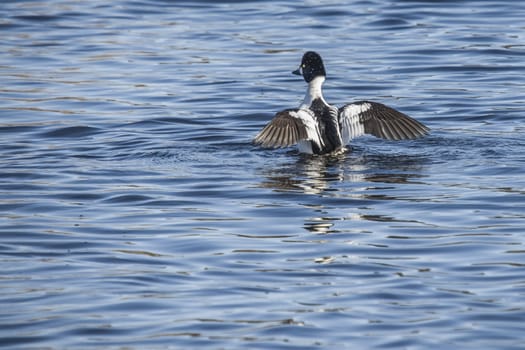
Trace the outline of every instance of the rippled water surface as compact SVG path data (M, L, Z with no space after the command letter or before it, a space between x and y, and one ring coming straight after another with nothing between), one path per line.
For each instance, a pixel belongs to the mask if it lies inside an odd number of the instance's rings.
M0 7L0 269L0 342L4 347L25 349L154 348L201 349L430 349L525 349L525 21L525 3L518 1L248 1L63 1L3 1ZM306 49L322 53L329 74L324 93L329 102L339 105L363 98L386 103L422 121L433 130L430 136L416 141L389 142L367 137L354 140L352 151L339 157L305 157L293 149L267 150L252 146L251 139L276 111L297 106L303 98L305 82L291 74Z

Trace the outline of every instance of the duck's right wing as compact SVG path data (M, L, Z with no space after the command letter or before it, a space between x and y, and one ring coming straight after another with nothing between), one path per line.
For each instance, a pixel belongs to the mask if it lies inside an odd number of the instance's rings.
M339 120L343 142L345 145L352 139L361 135L368 134L385 139L392 140L414 139L425 135L429 132L429 128L416 120L399 111L380 103L368 101L359 101L343 106L339 111Z
M289 109L277 113L274 117L256 136L253 141L255 144L270 148L278 148L291 146L301 141L306 141L310 140L318 143L322 143L319 133L319 129L316 122L313 112L306 109Z

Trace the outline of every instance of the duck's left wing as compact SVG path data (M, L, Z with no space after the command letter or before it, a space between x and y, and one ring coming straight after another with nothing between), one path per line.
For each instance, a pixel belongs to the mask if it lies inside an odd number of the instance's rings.
M289 109L277 113L274 117L254 138L253 142L264 147L275 148L286 147L294 145L301 141L312 140L318 143L323 143L320 139L318 127L315 121L315 117L311 111L304 109Z
M428 134L429 128L416 120L394 109L380 103L367 101L358 101L344 106L339 109L339 123L341 130L341 136L344 144L346 144L352 139L361 135L368 134L385 139L392 140L415 139Z

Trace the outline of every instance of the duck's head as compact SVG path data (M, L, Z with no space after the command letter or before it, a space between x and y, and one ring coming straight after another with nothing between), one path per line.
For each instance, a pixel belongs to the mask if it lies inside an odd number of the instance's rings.
M307 51L303 56L300 67L296 70L291 73L303 76L304 80L308 83L318 76L326 77L326 73L323 62L321 57L318 53L311 51Z

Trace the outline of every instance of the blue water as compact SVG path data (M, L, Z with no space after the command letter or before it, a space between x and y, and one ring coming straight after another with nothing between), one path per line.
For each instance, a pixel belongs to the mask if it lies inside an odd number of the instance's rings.
M82 1L3 1L0 7L0 344L7 349L412 349L525 349L525 3L521 1L316 1ZM427 124L433 131L428 137L413 141L391 142L365 137L353 140L352 151L340 157L304 157L294 149L268 150L252 146L251 139L280 109L296 107L302 100L306 84L292 73L306 49L322 53L329 74L324 95L335 106L363 98L385 103Z

